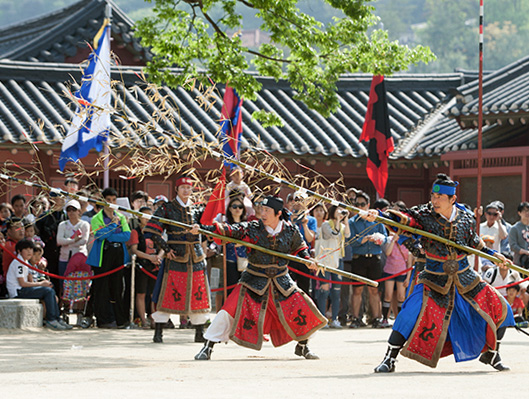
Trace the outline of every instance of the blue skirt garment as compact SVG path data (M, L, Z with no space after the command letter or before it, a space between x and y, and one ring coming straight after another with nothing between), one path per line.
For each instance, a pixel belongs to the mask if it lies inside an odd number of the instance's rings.
M459 293L456 288L455 293L454 307L448 328L447 341L451 341L454 355L456 362L466 361L476 359L480 354L486 343L486 333L487 323L479 314ZM403 304L402 309L395 321L393 330L399 332L407 341L411 334L419 317L422 307L424 284L417 284L412 293ZM500 327L506 327L515 325L512 309L508 305L508 315Z
M164 271L165 259L163 259L158 272L157 277L153 291L151 301L156 304L158 301L158 299L160 292L163 279Z

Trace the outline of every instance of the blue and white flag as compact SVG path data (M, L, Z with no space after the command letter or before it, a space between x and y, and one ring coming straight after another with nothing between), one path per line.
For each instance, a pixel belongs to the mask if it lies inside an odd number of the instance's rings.
M74 95L78 102L78 107L68 132L63 142L59 163L59 167L62 172L67 162L76 162L87 155L92 148L102 152L103 144L107 139L110 125L111 80L110 75L111 66L110 47L110 38L111 32L109 19L105 19L104 23L94 39L93 50L89 58L89 63L85 70L82 78L81 87Z

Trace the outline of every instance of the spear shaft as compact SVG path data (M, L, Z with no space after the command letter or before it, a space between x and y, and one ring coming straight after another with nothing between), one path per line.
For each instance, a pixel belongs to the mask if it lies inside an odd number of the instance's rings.
M151 219L163 223L191 230L193 226L177 221L143 213L122 207L118 205L108 203L102 200L82 196L59 189L21 179L3 174L0 174L0 178L17 182L32 187L38 188L63 197L70 197L77 200L94 203L100 206L109 207L115 210L131 214L142 218ZM314 263L310 260L304 259L296 256L275 251L241 240L204 230L199 228L199 233L229 242L241 245L270 255L283 258L291 261L303 263L308 266ZM361 282L374 287L378 287L378 282L365 278L361 276L328 266L320 263L315 263L318 267L326 271L334 273L353 280Z
M366 212L349 204L329 198L314 191L302 187L249 165L233 157L229 157L217 151L212 150L204 143L197 142L200 148L214 156L223 159L249 171L257 174L284 186L297 190L305 198L309 196L316 198L322 201L333 205L342 207L356 214L364 214ZM374 220L380 223L418 235L432 239L447 245L489 260L495 263L501 263L501 260L494 256L468 246L458 244L452 241L429 232L425 231L379 216ZM176 135L171 132L161 129L135 118L131 118L127 115L121 114L117 112L110 112L111 114L128 122L135 123L156 131L162 134L170 136L183 143L188 140L181 132ZM524 275L529 276L529 271L519 266L508 264L508 267ZM101 107L94 106L96 109L103 110Z

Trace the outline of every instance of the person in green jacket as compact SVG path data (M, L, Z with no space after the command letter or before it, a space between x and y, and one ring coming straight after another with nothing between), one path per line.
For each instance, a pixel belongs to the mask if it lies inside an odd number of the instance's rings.
M125 245L130 237L130 229L125 216L117 212L111 206L105 207L94 216L91 221L91 226L94 237L94 242L86 263L92 267L95 276L102 274L115 269L129 261L129 255ZM123 295L123 269L102 278L94 278L92 288L93 305L98 328L113 328L120 327L124 328L127 324L128 316ZM118 193L114 188L105 188L102 193L104 200L110 204L116 204Z

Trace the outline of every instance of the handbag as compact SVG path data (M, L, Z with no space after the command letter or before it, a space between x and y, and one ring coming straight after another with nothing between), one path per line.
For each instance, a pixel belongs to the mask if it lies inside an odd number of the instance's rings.
M242 272L247 268L248 264L248 258L244 257L239 257L238 255L237 260L237 268L238 272Z

